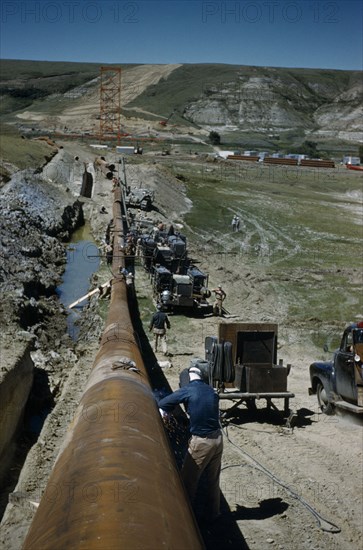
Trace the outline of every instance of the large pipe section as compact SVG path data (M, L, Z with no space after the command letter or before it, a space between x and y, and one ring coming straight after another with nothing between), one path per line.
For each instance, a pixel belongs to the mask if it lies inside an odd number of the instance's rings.
M115 169L115 165L113 164L109 164L101 157L97 157L94 162L94 165L96 169L98 168L103 174L106 178L112 180L114 174L113 173Z
M114 249L112 291L108 318L99 349L87 384L74 418L68 430L23 546L27 550L64 550L75 549L94 550L133 549L148 550L164 549L196 550L204 547L172 453L134 334L128 307L126 286L119 269L123 235L121 203L121 192L118 187L115 191L114 212Z

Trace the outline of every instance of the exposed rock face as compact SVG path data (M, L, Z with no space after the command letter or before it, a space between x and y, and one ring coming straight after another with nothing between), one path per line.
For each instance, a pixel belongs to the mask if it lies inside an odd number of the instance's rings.
M65 249L62 242L68 239L73 231L84 223L82 203L71 198L66 191L30 172L18 172L13 179L2 189L0 196L1 209L0 250L2 261L0 267L0 289L2 296L0 307L0 320L3 326L14 326L40 336L44 327L44 323L54 316L60 314L63 323L66 314L60 310L55 290L59 283L66 259ZM53 327L56 335L60 328L60 319Z
M173 126L181 122L180 130L185 131L185 124L198 125L202 135L213 130L226 133L254 132L269 137L280 132L293 132L301 138L305 135L362 142L363 138L359 126L363 113L363 80L361 71L242 66L222 64L180 64L176 65L151 65L125 66L122 70L122 106L126 119L127 132L138 134L146 130L145 117L150 135L160 132L160 117L166 118L175 111L172 121ZM49 76L39 77L34 83L32 62L22 62L29 65L26 71L22 65L21 78L4 80L2 91L10 97L22 90L36 88L45 101L56 96L59 100L56 114L52 105L52 115L47 114L45 109L39 110L29 97L26 110L22 111L19 105L14 110L14 121L24 130L30 125L51 133L55 127L62 131L94 135L96 128L95 120L99 112L99 89L98 66L89 67L90 74L81 65L72 89L72 75L62 73L64 66L52 64L53 94L49 93ZM53 175L53 167L49 165L48 174ZM67 80L67 92L62 91Z
M0 197L2 206L1 211L2 224L0 229L1 249L3 260L0 270L0 284L3 290L11 291L23 284L25 290L36 298L39 292L32 292L28 286L31 281L42 290L44 294L50 294L58 282L59 272L54 270L54 266L62 266L65 259L65 252L61 242L67 240L74 229L83 224L82 202L74 201L64 192L54 185L46 182L30 172L20 172L3 188Z
M11 463L15 449L15 441L14 436L22 419L30 390L33 382L33 363L30 356L31 341L23 341L23 345L18 346L16 357L10 357L9 348L2 349L2 354L7 360L2 367L0 375L0 400L1 404L0 427L0 483L3 483L7 470Z
M184 117L199 125L217 129L255 131L267 133L295 129L305 129L309 131L328 132L330 136L337 136L339 131L344 131L344 139L358 140L359 122L362 117L363 84L354 73L350 79L340 79L334 80L333 75L328 73L323 81L317 71L317 80L301 75L296 71L281 73L275 69L263 69L271 73L275 71L271 76L245 76L237 74L235 80L205 87L200 98L187 102L184 112Z
M68 346L65 336L66 330L66 315L58 302L55 290L60 281L66 258L65 251L62 241L67 240L74 229L83 224L82 203L71 198L67 192L30 171L18 172L10 182L3 187L0 194L1 213L0 242L1 263L0 268L0 321L2 329L0 377L0 392L2 413L0 445L1 464L0 481L11 459L15 448L14 440L23 415L33 380L34 363L39 373L39 360L33 362L30 351L35 348L42 349L48 355L43 370L49 374L53 391L58 391L61 382L59 373L64 365L54 365L54 360L46 350Z

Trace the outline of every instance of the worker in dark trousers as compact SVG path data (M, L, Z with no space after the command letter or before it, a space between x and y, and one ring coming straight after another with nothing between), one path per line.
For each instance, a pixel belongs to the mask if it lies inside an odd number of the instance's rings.
M166 416L179 404L183 403L189 416L191 437L189 441L188 448L182 467L181 474L186 490L193 506L199 482L203 471L207 477L207 492L205 496L206 509L203 518L209 522L215 521L220 516L220 489L219 484L223 446L223 440L219 417L219 398L217 392L202 379L202 371L196 367L189 367L189 383L179 389L173 393L161 399L158 404L161 415Z
M166 334L166 330L171 328L170 322L168 317L166 313L161 310L161 306L159 303L157 306L157 311L153 315L150 322L149 327L149 331L153 331L154 337L155 338L154 351L157 352L158 350L158 344L161 343L162 350L164 355L168 355Z

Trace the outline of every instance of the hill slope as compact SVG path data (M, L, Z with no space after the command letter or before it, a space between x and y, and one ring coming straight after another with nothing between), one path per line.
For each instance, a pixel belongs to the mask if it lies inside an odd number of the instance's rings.
M173 113L170 125L195 127L204 135L215 129L227 140L238 142L243 136L278 137L297 143L307 135L320 141L325 139L361 142L360 120L363 114L363 90L362 73L355 71L343 71L308 69L292 69L211 64L184 65L122 65L122 83L121 98L124 129L131 133L145 131L151 133L162 130L159 124L160 119L169 117ZM0 94L3 113L12 121L35 123L59 129L64 126L73 131L94 132L98 125L99 111L99 64L33 62L2 60L1 65Z
M356 72L252 67L239 67L224 65L184 65L171 73L168 78L147 89L127 106L142 106L152 112L162 103L165 115L174 107L185 120L209 129L215 129L222 133L254 132L265 134L300 130L302 134L308 132L346 139L359 140L363 88L361 74Z

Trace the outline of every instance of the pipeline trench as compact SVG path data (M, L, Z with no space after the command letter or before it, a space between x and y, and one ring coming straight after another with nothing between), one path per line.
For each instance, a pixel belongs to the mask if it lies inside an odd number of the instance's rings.
M93 548L203 548L203 543L188 501L185 494L150 384L148 375L134 331L130 314L126 284L120 271L125 265L122 252L124 243L126 212L120 187L114 190L113 221L113 246L115 251L112 265L111 300L106 325L93 367L74 419L66 435L38 508L24 543L23 549L83 548L89 550Z
M147 274L135 268L135 276L140 304L133 302L126 317L122 309L122 328L114 318L108 318L96 360L94 351L99 335L96 329L88 328L89 334L79 348L80 361L70 374L68 384L75 387L68 396L63 391L46 423L45 435L33 446L39 449L38 455L30 450L29 480L22 474L17 489L11 496L14 515L2 524L1 543L10 550L24 547L25 534L34 515L34 505L44 498L36 513L42 514L37 530L29 533L34 539L33 547L46 548L46 537L52 537L53 548L65 547L52 531L72 530L72 538L63 543L72 547L89 548L86 538L97 538L111 509L115 508L119 519L127 523L122 537L109 548L159 548L161 538L153 539L153 525L145 524L143 514L155 505L156 529L171 531L169 517L160 512L165 504L164 494L159 498L156 487L151 488L156 502L151 503L140 492L135 464L140 464L152 473L146 482L163 470L162 492L170 492L163 479L174 472L175 458L171 450L168 459L147 461L147 454L166 434L151 403L167 389L167 382L150 347L145 330L145 320L151 312L150 285ZM283 359L292 362L291 388L296 394L296 408L300 411L299 423L294 430L286 430L261 409L255 413L241 408L229 421L223 461L221 480L223 521L209 529L199 525L203 541L197 536L197 548L204 543L208 549L289 548L293 546L298 550L314 548L355 548L360 539L359 496L355 467L359 462L357 430L342 419L322 418L307 392L306 366L316 350L304 340L314 321L287 326L285 313L281 336ZM246 253L237 266L233 254L213 255L213 238L216 234L225 247L223 231L200 232L194 224L189 227L195 231L196 256L204 260L203 268L210 263L212 283L224 282L228 293L228 309L246 319L269 321L283 313L286 302L275 298L273 270L254 270L251 266L251 254ZM164 373L175 390L179 370L187 366L191 355L200 355L205 336L215 334L215 320L173 316L170 339L173 367ZM272 479L254 468L236 449L236 444L313 506L318 512L341 528L340 535L322 532L311 513ZM145 161L139 166L131 166L133 180L146 182L155 177L165 196L173 194L176 186L168 182L164 172L158 177L156 168ZM106 174L102 183L98 177L94 183L92 199L84 201L87 215L105 203L110 218L113 214L106 197L110 190ZM180 465L186 428L170 426L180 451L175 461ZM247 210L240 206L251 236L264 215L249 218ZM278 230L279 225L271 221L267 243L270 251L276 250L273 224ZM256 252L252 258L259 265L271 265L278 257L262 257ZM79 527L85 520L84 536L79 540L72 524L74 519ZM145 417L134 404L137 394L150 419ZM159 211L175 211L173 195L167 208L158 202ZM50 466L54 461L56 473L46 484L37 480L48 479ZM118 272L112 264L107 275L118 281ZM289 239L283 240L285 248L295 256L295 251ZM107 481L98 478L104 465L108 473ZM113 380L115 389L103 384L104 376ZM141 353L147 381L137 357L137 348ZM139 422L154 432L145 437ZM134 443L145 446L142 452L134 453ZM211 256L202 246L211 239ZM108 350L114 343L117 349L116 359ZM237 245L244 237L230 234ZM146 543L140 543L139 530L147 537ZM27 304L24 329L32 306ZM97 324L96 307L91 304L93 318ZM178 513L174 503L168 502L167 507ZM112 425L104 434L103 421ZM344 482L346 490L341 492L336 485L338 479L340 488ZM231 209L225 223L228 234ZM83 433L90 437L89 444L84 444ZM172 220L180 220L181 207ZM129 456L134 464L127 470ZM50 441L57 433L57 443ZM88 308L84 308L83 315L88 316ZM323 335L325 327L318 325ZM15 505L16 496L22 502ZM96 528L91 528L95 516ZM105 310L106 301L100 305Z

